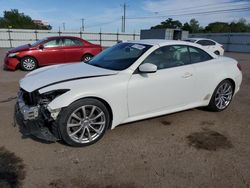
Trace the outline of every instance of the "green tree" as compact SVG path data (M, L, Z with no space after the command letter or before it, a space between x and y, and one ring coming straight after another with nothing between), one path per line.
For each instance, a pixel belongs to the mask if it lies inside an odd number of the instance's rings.
M199 23L196 19L191 19L189 23L185 22L182 28L182 29L190 32L191 33L197 33L202 31L202 28Z
M182 29L186 31L189 31L191 34L191 29L192 31L191 27L187 21L185 24L184 22Z
M245 19L241 18L238 22L231 22L230 24L231 32L249 32L250 30L250 28Z
M190 24L191 29L191 33L196 33L201 31L199 30L203 29L201 28L199 22L195 19L191 19L189 24Z
M172 18L168 18L168 19L162 22L161 23L161 24L151 27L151 29L158 29L169 28L174 29L178 28L182 28L182 23L178 20L173 20Z
M33 22L32 18L30 16L26 15L23 13L18 13L20 12L16 9L12 9L11 11L4 11L4 15L1 19L0 17L0 28L8 28L10 27L16 29L44 29L49 30L53 28L50 25L48 26L39 25Z
M230 24L225 22L214 22L209 24L207 24L209 25L205 27L205 32L220 33L226 32L230 32L231 31Z

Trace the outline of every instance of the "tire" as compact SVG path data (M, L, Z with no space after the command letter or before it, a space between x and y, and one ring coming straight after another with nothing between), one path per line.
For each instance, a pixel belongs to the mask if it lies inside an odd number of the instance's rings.
M27 57L29 56L22 58L20 64L22 70L27 71L31 71L37 68L37 60L31 57Z
M220 55L220 52L218 51L213 52L217 55Z
M94 57L90 54L85 54L81 59L82 62L87 62L93 58Z
M80 147L87 146L95 143L102 138L106 130L110 123L110 116L109 112L107 108L103 103L95 99L87 98L76 101L69 106L61 111L59 116L57 120L57 123L59 127L59 131L62 138L64 142L71 146Z
M208 106L207 107L208 110L210 111L219 112L224 110L228 107L232 100L234 92L234 85L228 80L223 80L216 88L211 98Z

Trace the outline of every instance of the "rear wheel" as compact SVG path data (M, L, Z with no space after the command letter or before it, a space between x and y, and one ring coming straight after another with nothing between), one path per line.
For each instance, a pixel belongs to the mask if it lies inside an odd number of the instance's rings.
M93 57L92 55L88 54L87 54L83 56L81 60L82 62L86 62L90 61Z
M29 71L31 71L37 68L37 62L34 58L30 57L26 57L22 58L20 63L22 70Z
M234 88L232 83L228 80L224 80L217 86L214 92L209 104L207 108L212 111L221 111L226 109L229 105L230 104L233 97Z
M72 146L85 146L93 144L102 138L110 122L110 116L108 111L105 105L99 101L95 99L83 99L75 102L61 112L58 121L59 129L63 140L68 144Z
M218 51L213 52L217 55L220 55L220 52Z

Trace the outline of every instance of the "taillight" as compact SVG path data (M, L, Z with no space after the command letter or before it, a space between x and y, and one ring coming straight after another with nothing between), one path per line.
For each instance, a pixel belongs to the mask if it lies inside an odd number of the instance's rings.
M237 66L240 71L242 71L241 65L238 63L237 62Z

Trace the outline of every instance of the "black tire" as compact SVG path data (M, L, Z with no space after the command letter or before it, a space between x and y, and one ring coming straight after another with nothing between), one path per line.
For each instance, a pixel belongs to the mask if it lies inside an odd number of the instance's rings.
M22 58L20 62L21 69L25 71L31 71L37 68L38 64L37 65L37 60L32 57L27 56L27 57Z
M213 52L217 55L220 55L220 52L218 51Z
M228 80L223 80L223 81L219 83L219 84L214 91L214 92L211 98L208 106L207 107L208 110L211 111L215 112L219 112L224 110L228 107L232 100L234 92L234 86L232 82ZM219 108L218 101L217 103L220 94L219 95L219 90L225 85L227 85L229 89L230 86L229 93L231 90L231 95L232 96L228 97L228 101L224 102L224 106L222 105L224 107ZM221 95L223 95L222 93ZM223 103L222 101L221 103Z
M82 62L87 62L93 58L93 55L89 54L85 54L81 59Z
M90 98L85 98L87 99L83 99L76 101L70 105L66 108L62 109L57 120L57 123L59 127L59 131L62 138L64 142L71 146L80 147L87 146L95 143L102 138L105 133L106 130L110 123L110 116L109 112L107 108L103 103L98 100ZM90 122L92 117L90 114L92 110L91 110L87 108L91 106L95 106L96 107L96 111L99 110L97 114L101 112L105 113L102 117L98 117L104 119L105 123L101 129L100 133L98 133L83 123L87 120L81 122L79 126L70 127L70 129L68 126L70 121L71 126L73 124L78 124L76 123L72 123L72 119L73 121L77 121L79 120L73 118L72 114L74 114L78 116L79 117L84 114L78 114L76 113L80 113L80 108L84 107L85 111L85 117L89 119ZM100 134L96 138L88 142L83 140L82 139L86 139L90 140L89 138L89 134L91 135L93 132L92 136L94 136L94 134ZM68 135L73 132L76 132L78 133L73 136ZM82 138L80 143L80 141L73 137L77 137L78 136L80 137L78 139ZM81 129L81 131L77 132L76 131ZM95 126L94 125L90 123L91 126Z

